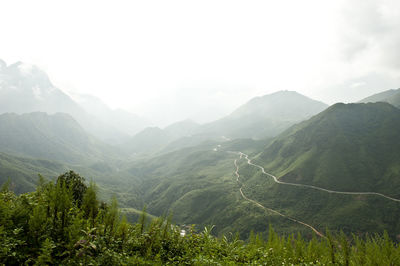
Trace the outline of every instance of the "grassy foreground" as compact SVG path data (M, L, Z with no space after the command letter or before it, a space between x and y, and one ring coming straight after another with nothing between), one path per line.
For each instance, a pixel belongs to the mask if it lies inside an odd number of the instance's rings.
M270 228L267 238L259 234L253 234L245 241L239 239L238 234L217 238L212 235L212 227L206 227L202 232L186 228L186 235L181 235L181 228L172 224L168 218L146 219L146 213L142 214L138 222L130 225L125 218L121 216L115 199L109 205L98 200L95 184L86 185L83 178L71 171L60 176L55 183L41 181L35 192L26 193L17 196L4 185L0 193L0 265L163 265L167 264L194 265L238 265L242 264L267 265L400 265L400 246L392 241L385 232L382 236L375 235L362 239L355 236L350 237L343 234L332 236L327 231L326 238L303 239L301 235L293 236L279 236Z

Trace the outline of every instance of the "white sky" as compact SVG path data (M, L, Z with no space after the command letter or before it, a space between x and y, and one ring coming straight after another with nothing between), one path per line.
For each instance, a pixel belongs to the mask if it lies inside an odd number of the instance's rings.
M280 90L295 90L308 96L327 103L356 101L373 93L400 87L400 0L354 0L232 1L186 1L114 1L1 0L0 5L0 57L9 64L19 61L37 65L46 71L55 85L64 90L93 94L99 97L112 107L121 107L142 115L153 117L162 116L169 121L191 117L201 121L223 115L252 97Z

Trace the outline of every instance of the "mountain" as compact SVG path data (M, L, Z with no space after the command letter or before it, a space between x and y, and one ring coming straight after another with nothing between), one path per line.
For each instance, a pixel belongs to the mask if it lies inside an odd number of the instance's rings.
M314 185L330 189L345 191L372 191L384 193L400 198L400 143L399 139L400 125L400 110L387 103L347 104L338 103L309 120L294 126L278 137L258 158L265 167L284 181Z
M171 125L163 129L163 133L159 128L156 135L155 129L146 129L141 132L122 145L126 151L139 153L143 152L152 153L157 151L165 153L187 147L193 147L209 140L223 142L233 139L244 138L264 139L273 137L294 124L304 120L312 116L325 109L327 105L323 103L310 99L296 92L288 91L281 91L276 93L255 98L240 107L228 116L214 122L202 125L199 125L189 120L182 121Z
M7 67L3 61L0 68L0 112L3 113L9 112L22 113L27 113L35 111L44 111L50 113L61 112L70 113L74 115L79 115L82 111L79 105L72 101L69 96L68 96L60 90L54 87L46 73L35 66L18 62Z
M259 168L248 164L244 157L231 151L240 151L249 154L255 163L264 167L266 171L278 176L280 181L317 186L330 190L357 192L378 192L400 200L400 144L398 140L400 129L400 110L387 103L370 103L368 104L336 104L315 116L291 127L272 140L259 141L251 140L237 140L220 143L209 143L179 150L152 158L133 162L124 171L133 178L124 185L134 184L139 194L128 194L132 197L141 197L151 214L160 215L171 212L176 222L183 224L195 224L200 227L211 224L215 226L215 234L240 231L243 238L248 237L251 230L258 232L266 232L269 224L282 233L291 233L300 231L311 237L311 230L305 226L276 213L277 212L313 226L323 233L327 227L333 231L342 230L346 233L355 233L359 235L388 231L390 236L395 238L400 229L400 203L375 195L353 195L331 193L307 187L276 184L271 177L262 173ZM261 205L276 211L275 213L259 207ZM240 179L235 174L237 168Z
M173 138L177 139L183 137L190 136L195 133L195 131L199 128L199 124L191 120L184 120L172 124L164 128L164 131L168 134Z
M45 112L51 114L59 112L69 114L87 131L101 140L113 143L122 141L120 139L125 139L129 136L123 133L117 129L103 122L94 116L88 113L78 104L62 91L54 86L45 72L40 69L36 66L27 64L20 62L7 66L4 61L0 61L0 113L9 113L13 112L18 114L34 112Z
M191 136L199 126L198 124L193 121L189 120L184 120L172 124L168 126L163 129L156 127L150 127L146 128L131 138L120 146L122 150L126 150L129 154L135 153L139 153L150 154L161 151L166 152L182 147L174 143L175 141L187 138L191 138ZM182 145L183 148L187 145ZM196 142L195 145L199 143Z
M260 139L275 136L294 124L309 118L314 115L322 111L329 106L321 102L313 100L294 91L280 91L275 93L251 99L251 100L237 109L229 115L219 120L203 125L199 131L199 133L217 136L224 136L230 139L239 138L251 138Z
M93 115L104 123L111 126L116 129L117 129L125 134L132 136L139 132L151 124L144 119L140 117L122 109L112 109L108 106L100 99L94 96L86 94L79 94L73 93L71 95L73 100L74 100L88 113Z
M392 90L394 89L390 90L389 90L379 93L373 95L363 99L360 102L359 100L360 103L377 102L386 102L391 104L395 106L396 107L400 108L400 89Z
M8 113L0 115L0 151L15 154L21 156L27 156L60 161L66 163L77 164L106 159L106 156L116 156L112 149L97 140L86 133L82 127L69 115L61 113L51 115L41 112L18 115L13 113Z
M149 154L154 152L158 150L169 142L170 138L169 134L163 130L157 127L148 127L143 130L134 136L120 147L130 154L144 153Z
M35 188L39 179L38 174L39 174L48 179L52 179L58 176L68 170L68 168L62 164L55 162L47 160L26 158L13 156L5 153L0 153L0 186L10 180L10 188L17 193L21 193L33 191Z

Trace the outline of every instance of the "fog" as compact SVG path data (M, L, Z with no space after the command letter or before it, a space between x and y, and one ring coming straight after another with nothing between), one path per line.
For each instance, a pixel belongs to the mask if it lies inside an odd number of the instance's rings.
M175 121L190 118L202 123L221 117L253 97L281 90L294 90L305 95L327 103L356 101L373 93L399 87L400 68L400 2L385 0L319 1L111 1L1 1L0 6L0 57L9 64L20 61L36 65L45 71L56 86L66 92L95 95L113 108L123 108L148 119L159 125L165 125Z

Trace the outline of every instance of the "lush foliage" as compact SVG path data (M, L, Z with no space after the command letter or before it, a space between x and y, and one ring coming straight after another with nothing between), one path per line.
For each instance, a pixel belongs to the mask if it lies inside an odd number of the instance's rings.
M304 240L300 235L285 237L278 236L270 227L267 240L261 234L251 234L248 240L244 241L231 234L217 238L212 235L212 227L206 227L201 233L196 233L192 226L185 228L186 234L182 234L182 228L171 224L170 219L157 218L148 223L144 212L137 224L129 224L125 218L121 219L116 200L106 204L98 200L95 184L85 185L82 190L83 178L72 172L59 177L56 183L41 181L35 192L28 193L17 196L4 185L0 194L0 240L2 244L0 251L0 264L11 265L50 265L149 265L160 264L216 265L261 264L269 265L290 264L395 265L400 265L400 247L391 241L387 234L361 239L357 237L350 239L343 234L333 238L328 231L326 239L318 239ZM82 203L78 205L80 193L83 192Z
M60 163L41 159L37 159L18 157L3 153L0 153L0 184L6 183L10 179L10 188L17 193L22 193L32 191L34 190L37 182L38 172L46 178L51 178L67 170L67 167Z
M274 140L259 157L259 163L277 176L281 177L286 181L314 185L334 190L349 191L374 191L390 195L394 197L400 197L400 164L400 144L398 140L400 129L400 110L386 103L371 103L367 104L336 104L309 120L303 122L291 128Z

